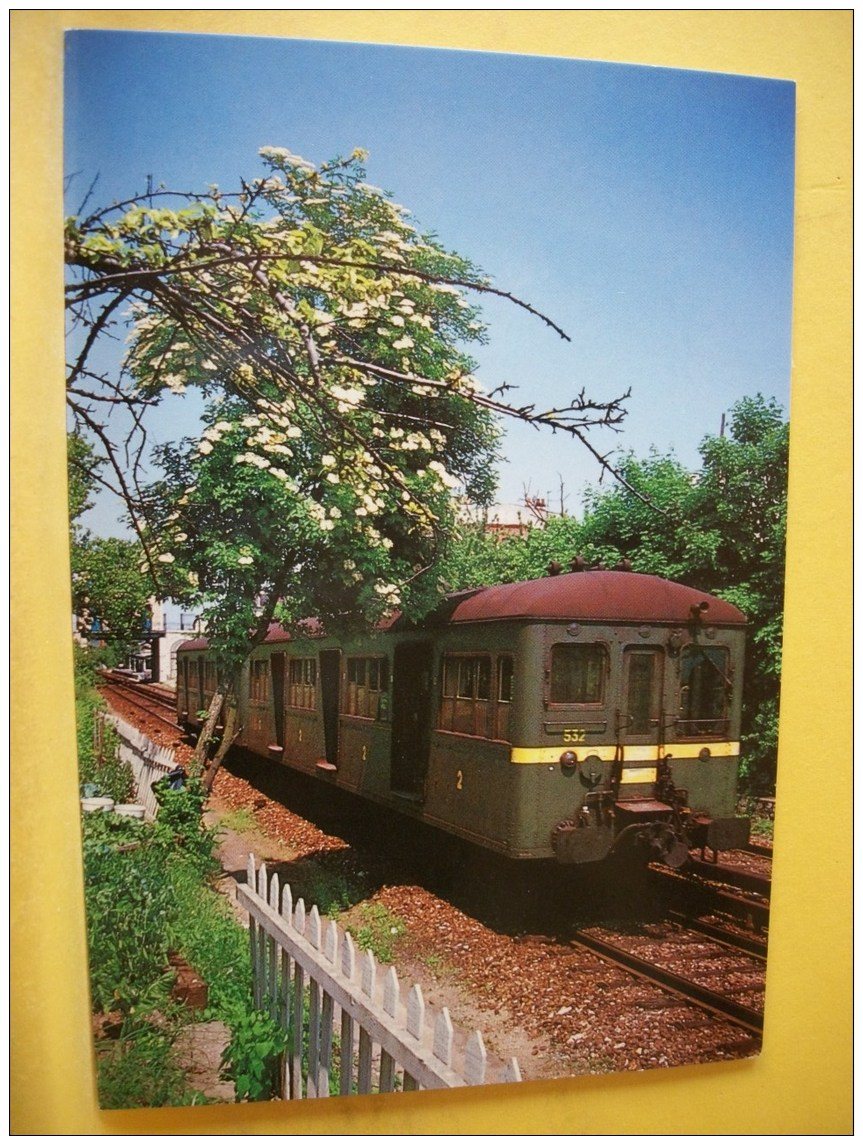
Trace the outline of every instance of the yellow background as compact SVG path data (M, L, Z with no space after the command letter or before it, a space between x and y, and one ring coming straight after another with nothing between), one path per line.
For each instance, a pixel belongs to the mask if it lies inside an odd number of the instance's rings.
M328 1133L815 1133L826 1136L851 1131L851 638L850 629L851 365L851 89L852 11L781 11L360 11L147 12L19 11L11 12L13 269L12 376L12 707L12 1133ZM777 831L764 1053L755 1060L669 1071L540 1082L520 1086L373 1099L102 1113L96 1108L89 1031L72 705L64 454L61 199L62 32L67 27L142 28L385 42L578 57L773 76L797 81L798 135L789 568Z

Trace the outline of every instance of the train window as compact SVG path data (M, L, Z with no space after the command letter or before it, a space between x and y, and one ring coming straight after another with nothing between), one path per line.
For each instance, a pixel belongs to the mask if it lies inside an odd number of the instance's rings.
M513 656L503 655L498 658L497 671L497 700L494 737L504 740L510 740L510 710L513 696L514 680L514 669Z
M663 651L657 648L626 647L624 654L624 680L626 715L626 732L631 736L649 736L659 728L661 717Z
M607 656L605 648L596 644L553 644L551 654L550 703L580 705L601 704L604 700L604 692Z
M204 665L203 687L205 695L212 696L216 691L218 680L217 670L215 662L210 660L205 660Z
M442 694L438 720L438 728L480 736L490 736L489 710L492 694L492 661L489 655L471 656L449 655L443 658L442 669Z
M679 717L676 728L679 736L695 736L727 734L729 726L729 703L731 684L729 651L722 647L707 647L695 644L684 647L680 659L680 688Z
M514 674L514 665L512 656L506 655L500 657L498 661L498 690L497 699L499 703L511 703L513 698Z
M388 660L384 657L353 657L347 659L344 713L348 715L369 718L376 720L386 716L388 681Z
M268 661L263 659L254 659L251 664L249 680L250 684L249 695L250 701L262 705L266 705L269 698L269 672Z
M457 668L456 697L460 699L488 701L490 694L491 661L487 656L479 657L465 657L449 660Z
M293 708L308 709L316 710L317 702L317 660L313 658L291 658L289 667L288 690L288 705Z

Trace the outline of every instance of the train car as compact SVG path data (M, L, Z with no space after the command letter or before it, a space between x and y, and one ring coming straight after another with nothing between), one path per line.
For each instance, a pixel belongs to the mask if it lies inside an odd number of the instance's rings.
M398 617L365 638L338 640L315 631L293 636L276 626L249 659L237 694L244 748L512 858L577 863L600 860L625 848L674 865L684 862L691 847L719 850L746 845L749 821L735 816L746 620L737 607L673 581L627 571L579 570L451 595L421 626ZM180 723L193 728L216 676L203 640L183 644L178 653L178 708Z

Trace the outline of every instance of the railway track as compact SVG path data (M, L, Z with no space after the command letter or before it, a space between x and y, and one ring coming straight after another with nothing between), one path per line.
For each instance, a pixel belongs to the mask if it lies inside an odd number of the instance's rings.
M763 1013L764 969L762 960L754 958L751 951L719 942L711 932L689 928L664 928L659 935L644 927L625 934L605 928L579 931L573 935L574 942L639 978L646 979L655 986L711 1013L759 1038L763 1030ZM717 986L736 985L739 991L733 996Z
M693 875L717 883L726 888L732 888L745 893L753 893L769 899L771 884L770 876L762 871L757 871L736 864L732 865L704 861L691 857L686 867L687 871Z
M162 727L167 726L177 735L182 735L184 731L177 725L175 706L176 694L170 688L137 683L126 678L106 672L101 677L103 691L111 693L113 697L158 721Z
M765 944L769 920L769 905L771 885L768 863L764 862L768 872L754 872L736 865L727 865L703 862L692 857L682 869L671 869L659 864L650 865L648 870L666 896L669 909L703 915L714 915L727 917L746 929L747 933L761 938Z

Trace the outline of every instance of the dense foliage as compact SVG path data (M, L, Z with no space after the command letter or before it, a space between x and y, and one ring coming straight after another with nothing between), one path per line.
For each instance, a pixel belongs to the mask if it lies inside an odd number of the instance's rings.
M208 983L209 1001L205 1015L225 1021L233 1031L232 1054L243 1044L255 1015L251 997L251 973L247 934L232 916L225 900L208 886L217 863L212 857L213 833L202 826L203 795L199 786L191 791L163 790L159 818L155 825L100 812L83 818L83 836L91 995L94 1012L119 1019L119 1037L97 1044L99 1092L102 1106L119 1108L193 1103L172 1049L179 1030L189 1023L191 1013L169 997L175 976L168 964L168 952L177 951ZM259 1091L268 1094L273 1087L269 1080Z
M75 646L75 675L77 747L79 778L82 794L86 785L91 795L106 796L121 804L135 799L135 784L131 769L120 757L116 731L104 719L105 704L95 686L97 666L104 656L102 652L91 651Z
M78 432L74 430L67 438L67 455L72 601L78 635L83 640L102 645L101 661L109 665L116 664L138 641L151 614L152 581L141 572L142 560L139 542L129 539L96 537L81 520L91 504L104 461L97 457L93 445Z

